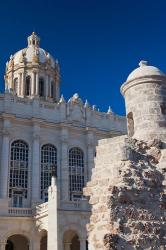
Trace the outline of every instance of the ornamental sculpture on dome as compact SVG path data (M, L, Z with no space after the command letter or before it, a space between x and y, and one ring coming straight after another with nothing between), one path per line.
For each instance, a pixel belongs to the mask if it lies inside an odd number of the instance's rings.
M32 62L39 63L39 57L37 49L36 51L35 49L34 54L32 58Z
M22 63L24 63L26 60L25 55L26 57L26 49L23 49L21 54L19 62Z
M139 63L140 68L141 67L149 65L148 64L148 62L144 60L141 60Z
M14 65L14 59L12 55L10 57L9 65L8 63L8 68L9 70L13 69Z

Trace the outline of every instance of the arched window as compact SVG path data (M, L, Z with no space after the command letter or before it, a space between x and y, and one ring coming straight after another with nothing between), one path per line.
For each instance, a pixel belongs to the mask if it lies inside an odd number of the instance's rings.
M84 154L82 150L76 147L69 149L69 176L70 194L70 200L78 200L82 198L82 193L84 185Z
M51 83L50 96L52 99L54 96L54 85L53 80Z
M39 78L39 96L44 97L44 79L43 78Z
M15 78L14 81L14 92L17 93L18 91L18 78Z
M43 145L41 149L41 199L42 199L46 202L48 199L48 187L50 186L51 182L52 171L53 167L57 168L57 151L56 147L50 144L45 144L47 145Z
M18 141L14 141L11 145L10 165L10 172L9 191L9 197L12 197L13 205L15 207L22 207L23 203L23 198L27 198L28 186L28 155L29 151L27 143L21 140L16 140Z
M31 94L31 77L29 76L26 77L25 91L25 96L30 96Z

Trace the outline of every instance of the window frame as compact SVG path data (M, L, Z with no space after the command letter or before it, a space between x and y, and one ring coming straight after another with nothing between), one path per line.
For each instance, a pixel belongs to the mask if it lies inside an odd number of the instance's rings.
M57 147L54 145L50 143L48 143L41 146L41 148L40 153L41 151L40 164L41 172L40 181L41 199L45 201L46 203L47 199L46 193L48 193L48 188L51 184L52 171L52 167L55 166L56 168L56 173L57 171ZM48 146L50 150L51 147L52 149L52 151L49 151L52 153L49 153ZM44 147L46 148L48 149L44 149Z
M82 199L83 195L83 188L85 185L85 157L84 152L81 148L77 147L73 146L75 147L70 148L68 153L68 157L69 175L69 199L72 201L74 201Z
M9 172L8 177L9 175L8 195L8 197L13 199L15 192L21 192L24 200L28 198L29 180L29 158L30 152L28 143L21 139L17 139L13 141L12 141L10 145L10 155Z

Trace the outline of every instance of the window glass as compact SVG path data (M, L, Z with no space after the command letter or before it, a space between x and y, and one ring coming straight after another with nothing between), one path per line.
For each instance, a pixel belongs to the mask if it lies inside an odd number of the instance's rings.
M70 200L78 200L82 198L84 183L84 155L82 150L78 148L74 147L75 148L70 149L69 154L69 176L70 194Z
M43 145L41 151L41 199L44 199L42 200L47 201L48 199L48 188L51 184L51 180L52 172L53 168L57 168L57 151L56 147L50 144L45 144L47 145Z
M9 197L13 197L13 203L16 204L16 203L21 205L22 201L23 196L25 198L27 198L28 184L28 155L29 151L28 146L25 142L21 140L16 140L18 141L14 141L11 145L10 165L10 169L9 188ZM19 197L22 197L22 198L17 198Z

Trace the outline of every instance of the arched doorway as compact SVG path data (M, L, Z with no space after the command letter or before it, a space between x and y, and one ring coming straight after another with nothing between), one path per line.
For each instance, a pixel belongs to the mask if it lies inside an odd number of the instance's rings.
M17 234L10 236L7 241L6 248L4 249L9 250L29 250L29 241L25 236Z
M64 246L64 250L80 250L80 243L78 233L73 230L69 230L65 232L64 235L64 240L63 238Z
M72 238L71 245L71 250L79 250L80 248L80 244L78 235L76 235Z
M47 250L47 236L48 235L44 236L41 238L40 245L40 250Z

